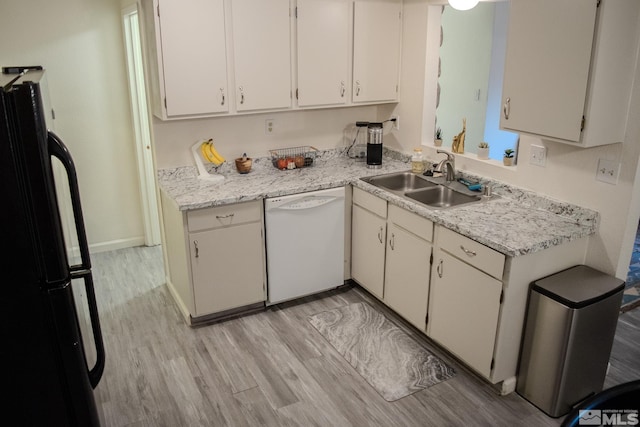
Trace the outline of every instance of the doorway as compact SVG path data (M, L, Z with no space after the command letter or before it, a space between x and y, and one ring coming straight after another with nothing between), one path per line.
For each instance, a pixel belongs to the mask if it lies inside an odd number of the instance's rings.
M628 272L626 280L625 290L623 295L622 310L624 312L636 307L640 306L640 225L639 223L637 228Z
M155 246L161 243L160 227L155 176L155 170L151 146L151 137L144 76L143 59L138 10L137 3L122 10L124 38L131 108L134 130L138 168L140 192L142 204L146 246Z

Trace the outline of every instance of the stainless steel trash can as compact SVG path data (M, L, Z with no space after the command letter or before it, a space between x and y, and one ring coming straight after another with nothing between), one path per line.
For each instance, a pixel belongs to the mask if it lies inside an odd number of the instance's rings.
M624 281L583 265L578 265L534 282L531 287L519 367L516 392L552 417L559 417L569 412L574 405L602 390L614 337L624 288Z

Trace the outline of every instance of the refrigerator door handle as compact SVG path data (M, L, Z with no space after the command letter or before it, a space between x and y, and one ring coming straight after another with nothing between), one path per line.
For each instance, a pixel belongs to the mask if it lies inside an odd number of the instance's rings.
M105 364L105 353L94 290L89 253L80 200L76 169L69 151L60 139L52 132L48 132L48 143L49 153L61 162L67 173L69 188L81 259L81 264L70 266L71 279L83 279L86 289L89 312L96 351L96 361L94 367L89 370L89 378L91 386L95 389L101 378Z
M67 174L74 219L77 235L81 261L81 265L77 265L71 266L71 271L91 268L89 252L86 234L80 200L76 169L72 158L67 148L61 140L54 133L49 131L48 134L48 143L49 153L55 157L61 162L65 169Z

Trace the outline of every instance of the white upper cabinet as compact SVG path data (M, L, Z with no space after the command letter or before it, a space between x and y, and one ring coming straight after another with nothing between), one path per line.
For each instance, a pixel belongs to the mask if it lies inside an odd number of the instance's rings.
M502 128L537 135L543 138L585 147L622 142L626 127L628 106L637 49L636 27L640 2L635 0L567 0L559 2L555 0L511 0L503 92Z
M147 34L150 87L154 115L164 120L288 110L397 102L400 54L402 0L197 0L174 1L164 0L141 0Z
M228 111L227 83L227 70L224 17L224 0L185 0L180 2L163 0L158 0L155 8L161 55L159 60L162 64L159 71L162 75L159 102L164 105L164 118L219 113Z
M298 82L297 89L298 105L302 107L329 105L342 105L348 102L349 72L349 44L350 12L349 3L344 0L298 0L296 28L297 40L297 58Z
M356 1L354 5L353 82L352 94L354 103L367 102L386 102L398 100L398 89L401 42L401 1L368 2L364 1Z
M238 111L244 111L270 109L282 109L291 107L290 13L289 0L232 0L231 5L235 77L236 105Z

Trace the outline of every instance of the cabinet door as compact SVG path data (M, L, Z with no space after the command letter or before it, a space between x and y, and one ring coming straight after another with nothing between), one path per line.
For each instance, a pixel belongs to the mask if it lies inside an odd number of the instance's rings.
M356 1L354 7L353 88L353 102L373 102L398 100L398 85L400 54L401 26L401 2L387 0L379 2L372 2Z
M238 111L287 108L291 107L291 77L289 0L233 0L231 7L234 49L236 104Z
M559 2L555 0L511 0L510 5L509 27L503 86L503 112L501 119L501 128L572 141L579 141L586 96L598 0L567 0Z
M431 244L425 241L392 223L388 225L387 240L386 263L384 294L385 303L423 332L425 329L429 292Z
M264 279L264 268L262 230L261 224L257 222L233 227L222 228L189 234L192 276L193 283L196 315L199 316L247 305L265 300Z
M383 299L384 293L386 220L356 205L353 205L352 212L352 253L351 258L352 262L351 269L353 279L368 290L377 297Z
M480 373L486 377L490 376L500 306L501 282L457 259L445 252L437 250L432 275L427 334L452 352Z
M298 0L297 7L297 25L298 105L303 106L336 105L345 104L347 99L346 92L347 88L349 52L348 46L349 34L349 4L343 0Z
M162 61L162 70L164 77L164 102L167 116L199 115L224 112L228 112L227 91L227 70L224 13L224 0L196 0L174 1L160 0L157 11L160 30Z

